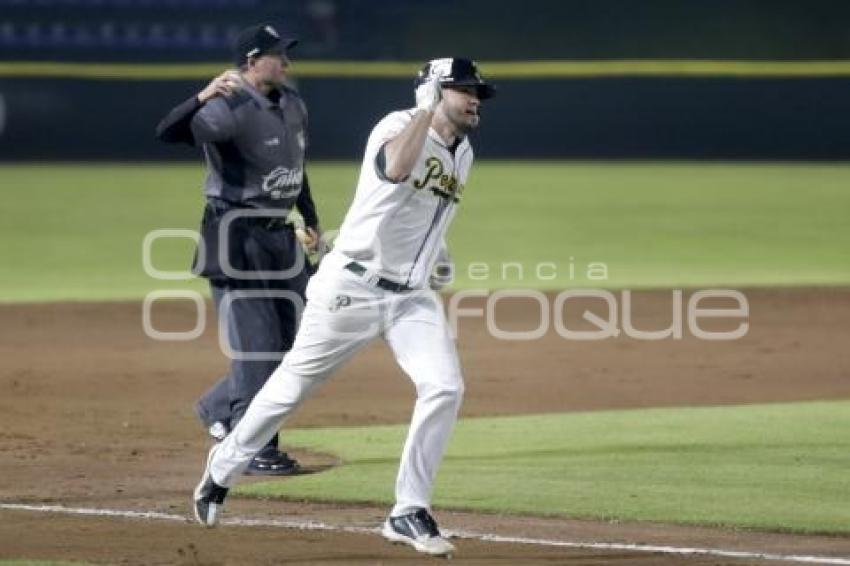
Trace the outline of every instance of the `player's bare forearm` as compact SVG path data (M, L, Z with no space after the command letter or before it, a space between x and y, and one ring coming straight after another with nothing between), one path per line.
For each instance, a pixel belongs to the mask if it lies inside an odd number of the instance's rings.
M395 182L401 182L410 175L423 149L433 116L433 111L416 110L411 120L397 136L385 144L384 151L386 160L385 173L388 179Z

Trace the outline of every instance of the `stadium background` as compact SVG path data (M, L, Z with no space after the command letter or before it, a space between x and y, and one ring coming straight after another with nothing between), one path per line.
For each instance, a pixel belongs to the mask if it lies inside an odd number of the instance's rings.
M293 2L157 0L134 2L86 0L3 1L0 34L5 121L0 138L0 159L187 159L195 154L157 145L149 131L169 100L178 100L203 83L216 67L188 67L172 72L157 66L138 79L138 64L227 63L231 38L242 25L268 19L303 39L295 54L298 67L311 72L297 82L311 109L311 155L315 158L357 158L364 132L388 106L407 102L411 75L421 62L438 54L466 54L484 63L484 72L503 87L477 143L480 155L491 157L836 159L848 157L846 100L850 94L850 66L821 67L811 62L846 60L850 54L850 6L836 0L703 2L603 0L595 2L534 0L528 2L463 0L338 2L323 0ZM384 78L376 78L357 62L402 61ZM538 74L529 61L581 61L582 65L556 65ZM93 63L71 68L40 69L34 61ZM656 62L654 71L637 64L611 65L620 61ZM98 72L95 63L118 64L116 69ZM507 69L487 62L514 62ZM743 61L757 63L742 69L735 65ZM93 80L79 78L91 73L101 76ZM305 63L332 62L320 68Z
M464 321L458 338L468 391L460 424L437 485L438 516L451 529L531 539L535 544L464 540L457 560L480 563L658 564L647 545L743 552L745 557L666 555L666 564L769 564L762 555L828 557L849 565L850 361L845 341L850 323L849 169L850 4L836 1L516 1L0 0L0 182L4 199L0 227L0 565L17 559L76 560L86 563L373 563L411 560L409 554L343 528L375 526L384 514L412 392L384 347L376 345L353 362L296 417L287 440L314 475L247 485L228 503L231 515L263 523L211 533L180 523L207 444L191 412L191 401L226 367L212 323L198 340L160 343L142 333L142 298L152 289L204 290L203 281L155 281L142 270L142 242L152 229L198 227L202 170L197 150L156 144L152 129L164 112L228 66L230 38L244 25L267 19L303 39L295 55L294 75L311 111L309 171L326 229L336 226L348 204L367 131L385 111L410 104L412 75L424 59L456 53L476 58L501 92L487 107L474 141L478 160L450 242L460 269L452 292L478 287L542 289L549 306L564 288L602 286L622 301L622 289L634 289L632 322L639 330L668 327L672 290L738 287L750 301L749 334L734 342L616 339L584 343L549 333L534 342L496 341L480 320ZM178 332L193 328L198 314L192 301L157 301L152 314L157 329ZM157 269L181 272L192 255L190 239L159 240L151 252ZM527 330L540 322L535 302L501 301L497 318L502 329ZM605 262L611 276L601 283L584 276L589 261ZM275 527L281 517L303 527L310 519L332 527L328 532ZM535 278L533 265L557 262L556 279ZM484 283L469 276L472 262L488 265L492 274ZM584 331L579 305L564 316ZM580 305L603 316L599 304Z

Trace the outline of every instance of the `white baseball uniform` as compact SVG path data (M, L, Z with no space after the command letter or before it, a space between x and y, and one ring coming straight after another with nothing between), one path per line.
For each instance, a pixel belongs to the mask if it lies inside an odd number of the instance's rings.
M307 287L307 303L294 345L251 404L242 420L216 451L208 467L214 482L229 487L284 421L314 389L360 349L378 336L384 336L400 366L415 383L417 398L398 473L396 485L396 503L391 515L402 515L430 505L433 480L458 414L464 387L456 351L438 295L427 286L437 258L445 249L445 234L455 212L473 160L472 148L465 138L450 149L432 128L410 177L396 184L383 177L382 150L385 143L400 133L411 120L414 110L393 112L379 122L369 137L354 200L342 225L333 251L326 256ZM411 290L388 290L387 283L404 285Z

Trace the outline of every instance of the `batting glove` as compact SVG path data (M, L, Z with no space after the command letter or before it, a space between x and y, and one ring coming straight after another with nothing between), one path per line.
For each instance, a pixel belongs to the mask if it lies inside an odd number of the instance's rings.
M415 92L416 104L417 109L424 110L428 112L433 112L439 103L441 98L441 94L439 82L437 78L433 78L428 80L416 88Z

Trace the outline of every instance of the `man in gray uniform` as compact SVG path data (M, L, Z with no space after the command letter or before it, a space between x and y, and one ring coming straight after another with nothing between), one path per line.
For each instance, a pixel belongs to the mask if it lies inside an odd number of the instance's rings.
M157 127L157 137L164 142L202 145L207 165L207 176L204 188L206 203L201 228L204 249L196 252L193 271L209 280L222 328L227 328L232 361L230 371L197 402L196 412L215 440L220 440L236 425L253 398L290 348L295 336L308 276L304 255L291 225L283 219L295 205L305 220L308 250L319 244L319 223L304 167L307 119L306 107L297 92L284 84L289 64L287 52L298 40L284 38L269 24L248 27L239 34L235 48L236 70L225 71L196 95L173 109ZM251 463L246 474L283 475L297 471L299 465L279 449L276 435Z

